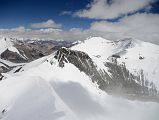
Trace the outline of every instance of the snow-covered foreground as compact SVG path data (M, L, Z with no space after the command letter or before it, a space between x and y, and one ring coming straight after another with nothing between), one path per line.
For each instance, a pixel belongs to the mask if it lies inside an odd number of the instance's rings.
M5 120L159 120L159 113L158 115L159 108L159 104L154 102L150 102L132 101L117 97L110 96L98 89L96 85L91 82L90 78L83 73L79 71L76 67L71 64L67 63L64 68L58 67L57 61L53 58L49 56L49 58L45 57L30 63L25 66L19 73L13 74L10 72L7 79L0 81L0 119Z

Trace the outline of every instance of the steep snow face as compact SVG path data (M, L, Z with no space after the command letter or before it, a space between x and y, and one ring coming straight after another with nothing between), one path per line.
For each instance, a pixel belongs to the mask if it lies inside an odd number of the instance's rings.
M82 51L88 54L93 57L100 58L101 61L103 59L104 62L107 61L107 58L115 54L123 54L125 53L127 49L135 47L138 42L140 45L140 41L137 41L130 38L122 39L124 40L114 41L106 40L106 39L99 37L94 37L87 39L83 42L80 43L76 45L71 48L73 50L77 50Z
M13 74L9 73L11 76L5 79L0 82L0 118L3 120L53 120L51 119L60 120L106 120L121 120L125 119L134 120L158 120L158 115L159 105L158 103L148 102L132 101L121 98L113 97L99 90L96 85L91 82L89 77L84 74L84 73L79 71L75 66L67 62L63 68L58 66L58 62L53 56L49 56L32 62L21 69L19 73Z
M128 38L116 41L113 41L113 42L100 37L94 37L89 39L88 39L83 42L76 45L71 48L73 50L77 50L85 52L89 55L98 66L99 68L107 70L103 63L107 62L111 62L115 59L116 60L118 64L125 64L127 69L134 74L137 75L141 73L143 71L144 74L147 79L151 82L151 81L155 83L155 84L159 91L159 61L159 46L149 43L137 40L131 39L133 38Z
M1 41L0 46L0 54L5 51L5 50L13 45L9 38L1 37L0 38L0 43Z
M99 56L97 55L103 56L107 56L111 55L113 51L113 46L116 45L112 42L103 38L99 37L92 37L92 38L85 40L85 41L78 44L72 47L73 50L80 50L87 53L88 54L94 56Z
M159 46L150 43L144 42L137 43L134 47L127 49L127 51L126 53L122 55L120 59L118 59L118 62L122 63L123 61L127 67L132 73L137 74L137 72L143 70L144 73L148 80L153 81L157 87L158 89L159 87L159 55Z
M111 55L112 55L113 50L114 50L113 48L115 47L115 43L113 43L113 42L100 37L91 37L93 38L88 38L88 39L70 48L73 50L83 51L84 52L88 54L94 61L98 66L100 68L105 69L105 67L103 63L104 62L106 62L108 57Z
M0 54L1 54L5 51L7 50L13 52L14 53L18 53L16 54L21 55L19 56L23 58L26 59L23 55L22 56L16 47L14 47L14 43L12 42L10 38L0 37L0 43L1 41L0 48Z

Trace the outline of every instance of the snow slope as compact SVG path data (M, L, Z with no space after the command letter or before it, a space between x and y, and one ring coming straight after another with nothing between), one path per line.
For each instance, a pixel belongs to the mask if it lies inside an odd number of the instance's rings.
M7 78L0 81L0 119L5 120L158 120L159 103L151 102L144 102L135 100L133 101L118 97L113 97L98 89L97 85L91 82L90 78L84 73L79 71L80 70L70 63L66 63L64 68L58 67L58 61L54 58L54 54L44 57L27 64L18 71L20 72L14 73L15 68L9 72ZM110 56L115 53L120 53L121 57L120 59L124 59L124 57L128 57L129 54L132 61L136 61L136 63L141 62L137 57L133 59L131 56L132 53L128 51L128 47L130 51L135 46L136 42L130 45L131 47L127 46L128 44L117 42L111 42L107 40L100 38L91 38L91 39L73 47L71 49L81 50L89 54L93 59L97 63L98 67L104 67L103 62L108 61ZM154 53L155 55L158 53Z
M56 94L51 87L46 81L39 77L16 77L12 78L12 77L7 80L2 82L0 85L0 102L0 111L5 111L1 113L0 114L0 119L11 120L38 120L44 120L61 119L64 115L67 120L76 118L72 117L73 116L69 109L68 109ZM58 107L61 106L60 108ZM65 111L62 110L64 109Z
M41 60L37 60L25 66L19 73L13 74L6 79L0 82L0 111L3 111L5 108L5 112L0 114L0 118L3 120L51 120L99 120L128 120L158 120L159 116L158 117L159 104L157 103L150 102L132 101L121 98L110 96L98 89L96 85L91 82L89 77L79 71L76 67L69 63L63 68L58 67L58 61L50 56L47 58L42 58ZM28 65L29 66L33 66L28 69Z

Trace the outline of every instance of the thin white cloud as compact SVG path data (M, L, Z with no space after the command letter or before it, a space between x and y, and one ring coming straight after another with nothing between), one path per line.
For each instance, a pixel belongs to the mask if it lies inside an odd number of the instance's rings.
M36 38L40 39L53 40L62 40L71 41L84 40L88 37L93 36L98 36L103 37L107 39L114 40L130 37L145 41L151 42L157 44L159 44L159 14L149 14L145 13L139 14L140 13L131 16L127 16L123 18L118 22L113 22L115 23L105 21L101 21L95 22L92 23L90 28L85 30L84 30L80 28L73 28L69 30L56 29L52 28L34 29L26 29L25 27L21 26L16 28L8 29L0 29L0 35L7 36L5 37L23 38L27 38L31 39Z
M61 28L62 25L60 24L55 23L54 21L50 19L51 20L44 21L46 22L35 23L31 24L31 27L34 28L53 28L58 29L56 28Z
M20 31L20 30L16 28L11 28L13 29L0 29L0 35L2 35L6 37L16 38L21 39L21 38L26 39L35 39L35 38L43 40L62 40L71 41L84 40L89 37L92 36L103 36L103 38L106 34L106 33L99 31L101 32L90 30L91 29L84 30L80 28L73 28L69 30L55 29L51 28L41 29L34 30L36 29L26 29L22 31ZM111 37L112 39L112 36Z
M18 32L22 32L29 31L31 29L27 29L23 26L20 26L15 28L9 29L12 31Z
M129 13L133 13L141 9L144 9L144 7L147 11L150 8L151 4L152 3L156 1L157 0L111 0L111 3L108 3L108 0L92 0L94 1L89 4L88 4L86 8L78 11L74 13L75 16L88 18L93 19L111 19L119 17L123 15L127 15Z
M64 11L59 15L71 15L72 13L72 11Z

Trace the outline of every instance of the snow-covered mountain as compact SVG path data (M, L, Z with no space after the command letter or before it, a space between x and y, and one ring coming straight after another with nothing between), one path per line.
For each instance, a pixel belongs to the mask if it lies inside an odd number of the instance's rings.
M118 40L113 42L99 37L93 37L81 42L74 43L74 45L70 48L63 47L49 55L19 66L15 67L7 73L2 73L3 77L0 83L0 119L5 120L79 120L128 120L158 120L159 117L157 113L159 109L159 84L158 80L159 76L159 66L158 62L159 58L159 46L129 38Z
M70 47L68 46L72 44L71 43L63 41L59 41L45 40L45 41L37 39L29 40L30 39L24 40L13 38L8 38L1 36L0 37L0 43L1 41L0 48L0 76L2 76L1 73L7 72L11 70L15 67L18 66L22 66L24 62L25 63L30 62L34 60L50 54L54 51L58 50L61 46Z
M18 63L21 62L29 62L33 60L37 59L46 55L48 55L54 51L59 49L62 46L69 47L71 44L71 42L61 41L46 40L32 39L23 40L15 38L8 38L1 36L0 39L1 42L0 47L0 52L1 58L5 59L9 59L7 60ZM8 57L9 56L11 57Z
M149 96L153 95L158 96L159 80L158 82L159 76L159 62L158 64L159 56L159 46L150 43L144 42L130 38L126 38L121 40L119 40L112 42L99 37L95 37L90 39L89 39L80 44L77 45L71 48L73 50L83 51L83 52L87 53L92 60L95 65L97 65L97 69L99 69L102 75L104 75L104 81L106 80L107 83L110 88L111 84L113 88L113 91L117 88L115 92L124 92L137 95L140 94L144 94ZM107 89L110 91L108 87L103 86L105 87L100 89ZM128 84L133 82L135 82L129 86ZM105 73L107 73L106 77ZM103 72L104 69L104 73Z

